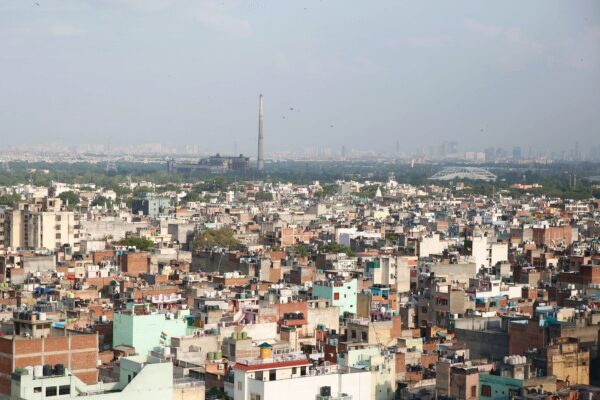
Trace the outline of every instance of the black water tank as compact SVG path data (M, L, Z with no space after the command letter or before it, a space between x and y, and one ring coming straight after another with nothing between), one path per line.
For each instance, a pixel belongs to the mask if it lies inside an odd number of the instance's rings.
M43 376L45 377L52 376L52 366L47 364L43 366Z
M63 364L56 364L54 368L54 375L61 376L63 376L65 373L65 368Z
M320 389L320 396L325 397L330 397L331 395L331 387L329 386L322 386Z

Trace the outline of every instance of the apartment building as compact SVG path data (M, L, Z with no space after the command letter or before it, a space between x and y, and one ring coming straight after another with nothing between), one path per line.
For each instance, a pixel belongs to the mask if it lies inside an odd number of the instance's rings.
M272 400L284 398L288 400L302 400L316 398L333 398L359 400L372 399L371 372L350 368L335 364L319 366L315 366L301 353L290 353L273 358L270 352L269 345L265 344L261 347L261 356L256 359L238 360L233 367L233 375L225 385L226 393L235 400Z
M21 202L13 209L5 209L4 214L4 246L13 248L46 249L53 250L66 246L75 251L79 251L81 229L78 215L64 207L60 198L35 198L28 202Z

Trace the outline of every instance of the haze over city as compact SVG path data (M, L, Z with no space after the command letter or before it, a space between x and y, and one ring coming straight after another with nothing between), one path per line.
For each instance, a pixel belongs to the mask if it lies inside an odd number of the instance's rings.
M358 149L362 151L388 151L399 141L402 152L411 152L445 140L458 140L462 151L480 151L489 146L521 147L557 151L573 148L576 140L584 150L600 145L600 2L520 1L487 2L465 1L429 4L388 1L367 2L334 0L306 1L205 1L191 2L160 0L86 1L5 0L0 5L0 137L5 145L51 144L72 145L91 144L132 146L150 142L170 146L195 145L204 152L256 154L257 94L265 95L265 149L267 153L307 148Z

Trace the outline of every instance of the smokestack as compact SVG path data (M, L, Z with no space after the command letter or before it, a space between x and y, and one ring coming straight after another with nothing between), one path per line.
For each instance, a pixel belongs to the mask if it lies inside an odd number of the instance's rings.
M263 145L264 147L263 124L263 96L264 95L260 94L259 99L259 120L258 143L257 169L261 173L264 169L264 150Z

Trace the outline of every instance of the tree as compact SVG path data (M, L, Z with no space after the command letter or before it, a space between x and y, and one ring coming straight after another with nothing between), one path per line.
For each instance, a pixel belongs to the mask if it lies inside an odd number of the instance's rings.
M376 193L380 186L376 185L366 185L362 187L361 186L359 194L364 196L368 198L374 198Z
M116 242L115 244L126 246L132 246L136 247L139 251L146 251L150 250L154 247L154 243L150 240L146 238L133 237L129 237Z
M80 200L79 196L74 192L72 191L68 191L60 193L58 197L62 200L63 204L64 205L70 210L72 210L79 204Z
M21 199L20 195L15 194L12 194L8 195L4 195L0 196L0 205L10 206L12 207L16 205Z
M254 197L256 201L271 201L273 200L273 196L271 192L261 191L259 192L257 192Z
M97 206L102 206L107 208L111 208L113 203L111 199L101 195L95 198L90 204L92 207Z
M339 185L335 184L328 184L323 186L321 190L315 192L315 196L319 198L325 197L329 197L338 194L340 189Z
M146 186L137 186L133 191L133 196L136 197L140 197L146 195L147 193L151 193L154 192L154 189L150 187Z
M303 243L299 243L293 247L293 251L295 255L302 258L307 257L310 253L310 249L308 245Z
M353 254L352 250L348 247L344 245L334 242L329 242L331 243L321 244L319 247L319 251L322 253L344 253L349 256L353 256Z
M234 236L234 232L231 228L223 227L224 228L212 229L207 229L201 232L194 240L194 249L206 249L216 247L231 249L238 247L239 241Z

